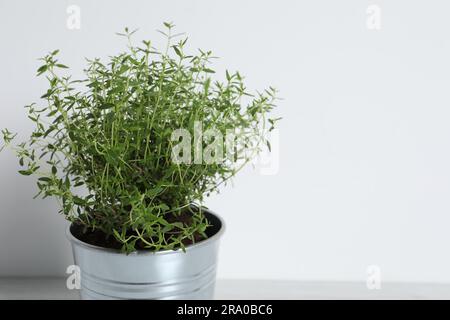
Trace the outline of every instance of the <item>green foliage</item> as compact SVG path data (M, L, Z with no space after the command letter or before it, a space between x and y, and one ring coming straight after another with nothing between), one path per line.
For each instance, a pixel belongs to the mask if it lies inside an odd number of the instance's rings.
M273 129L276 119L267 119L266 115L274 107L275 89L270 89L253 96L247 93L239 73L226 73L225 82L214 81L211 77L214 72L210 66L211 52L200 51L195 55L185 54L186 39L174 43L173 25L165 22L166 49L161 52L151 46L151 41L143 41L141 46L133 46L128 28L121 36L128 38L128 51L110 57L106 65L99 59L87 60L86 80L75 80L58 74L67 67L57 61L58 50L46 55L36 74L46 76L50 87L41 98L47 103L42 108L33 104L26 106L29 119L35 123L35 129L28 140L13 147L23 168L19 173L23 175L37 174L38 197L55 197L61 202L61 211L70 221L82 224L87 231L101 230L107 237L113 237L123 245L123 250L127 252L143 247L153 250L175 249L197 240L199 235L204 238L208 224L201 210L190 210L193 203L201 204L205 196L217 191L219 186L230 179L250 159L246 158L238 165L229 159L210 164L176 164L170 159L174 142L171 138L172 131L182 127L193 133L195 121L200 121L204 130L213 128L225 136L227 130L239 130L249 142L251 137L259 137L256 144L246 143L244 147L256 152L269 143L263 139L267 131ZM15 136L6 129L1 132L7 145ZM186 210L192 217L188 220L179 218ZM244 106L242 101L246 96L249 101Z

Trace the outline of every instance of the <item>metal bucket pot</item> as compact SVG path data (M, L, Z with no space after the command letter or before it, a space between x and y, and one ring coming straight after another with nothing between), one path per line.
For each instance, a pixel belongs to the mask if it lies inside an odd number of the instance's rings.
M209 211L205 211L205 216L213 226L208 229L210 233L208 238L195 244L186 247L186 252L179 250L162 251L156 252L137 251L127 255L117 250L104 248L88 244L77 239L71 232L72 226L67 228L67 237L71 240L75 264L80 268L81 284L81 299L213 299L215 283L218 251L220 238L224 231L225 225L221 218Z

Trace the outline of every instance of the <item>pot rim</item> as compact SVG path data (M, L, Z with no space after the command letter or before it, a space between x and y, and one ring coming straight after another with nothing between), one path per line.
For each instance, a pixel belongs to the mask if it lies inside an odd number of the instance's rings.
M126 254L119 250L120 249L107 248L90 244L80 240L73 235L70 230L72 223L70 223L66 228L66 236L73 245L77 245L85 248L91 250L100 251L104 253L123 255ZM202 246L207 245L213 242L218 241L225 231L225 223L223 219L218 215L214 212L205 208L202 210L212 215L219 220L221 225L219 230L212 236L193 244L191 244L185 247L186 253L194 249ZM168 250L155 251L141 250L137 250L126 255L140 256L155 255L163 255L170 254L185 253L180 249L174 250L166 249Z

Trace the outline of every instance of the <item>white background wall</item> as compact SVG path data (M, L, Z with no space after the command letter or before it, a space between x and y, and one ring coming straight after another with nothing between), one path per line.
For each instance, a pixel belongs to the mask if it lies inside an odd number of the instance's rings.
M155 31L163 21L174 21L179 31L188 32L191 48L212 49L220 58L216 69L240 70L246 77L249 88L261 89L269 85L277 86L283 99L278 112L285 118L281 123L280 169L277 175L263 176L250 168L235 178L235 187L230 187L208 201L208 205L226 219L228 229L222 243L219 276L229 278L260 278L314 280L365 280L367 265L379 265L384 280L407 281L450 281L450 125L450 18L450 3L446 1L377 0L241 1L162 1L0 0L0 125L27 134L32 127L21 106L37 100L46 88L45 80L35 78L37 58L56 48L61 49L61 61L70 66L74 75L80 76L85 57L104 56L121 51L125 44L115 33L126 26L140 28L138 38L160 39ZM0 153L0 275L48 275L63 274L71 259L70 247L64 236L65 223L52 200L31 200L35 190L34 179L16 175L17 162L10 151ZM381 31L368 30L366 8L373 4L379 5L382 11ZM68 30L66 8L72 3L81 7L81 30Z

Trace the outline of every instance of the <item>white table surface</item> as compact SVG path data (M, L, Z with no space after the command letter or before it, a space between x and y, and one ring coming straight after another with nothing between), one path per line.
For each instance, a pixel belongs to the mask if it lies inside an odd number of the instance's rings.
M253 280L240 280L218 279L216 287L216 299L299 299L450 299L450 284L404 283L383 283L380 289L368 290L365 283L339 282L309 282L287 281ZM78 299L78 290L67 290L64 278L0 278L0 299Z

